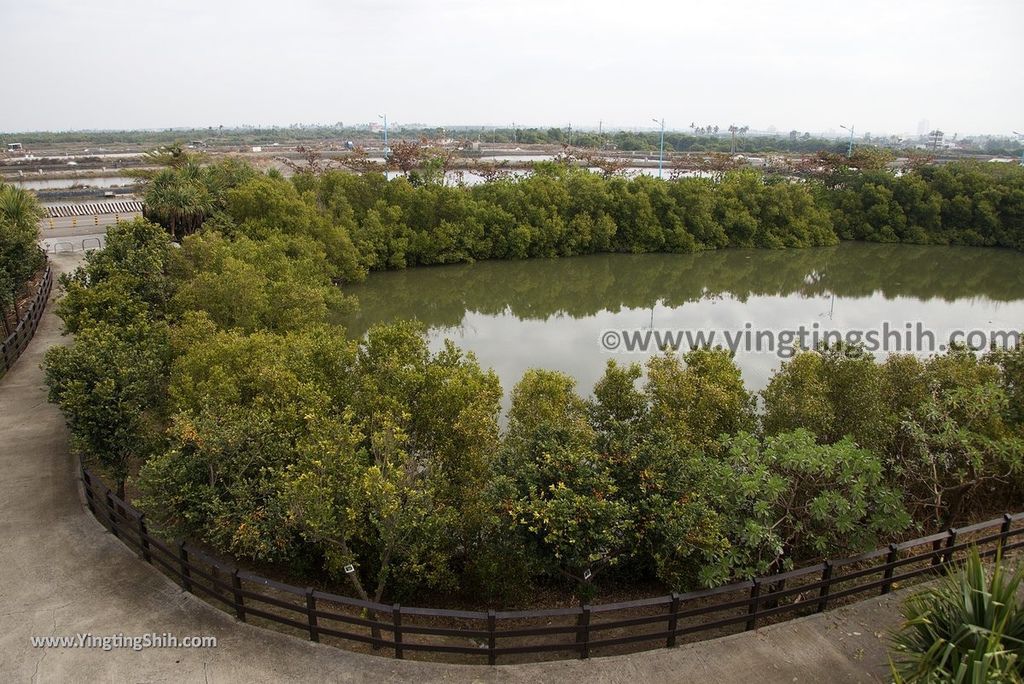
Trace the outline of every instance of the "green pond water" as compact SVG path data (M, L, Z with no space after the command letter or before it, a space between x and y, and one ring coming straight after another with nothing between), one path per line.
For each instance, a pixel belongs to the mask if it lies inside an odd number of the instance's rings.
M953 330L1018 330L1024 327L1024 253L980 248L844 243L835 247L800 250L725 250L689 255L599 255L552 260L495 261L374 273L362 284L345 288L359 299L360 310L337 320L358 338L373 324L414 317L427 325L431 348L438 349L446 337L496 371L507 394L528 367L566 371L577 379L580 393L588 395L610 359L642 363L658 350L652 345L645 351L624 351L624 342L611 352L607 332L717 330L715 342L728 346L721 335L733 330L733 340L744 331L829 330L840 332L879 329L887 321L890 329L904 331L907 324L933 331L940 345ZM782 361L776 349L738 349L736 359L749 389L759 391Z

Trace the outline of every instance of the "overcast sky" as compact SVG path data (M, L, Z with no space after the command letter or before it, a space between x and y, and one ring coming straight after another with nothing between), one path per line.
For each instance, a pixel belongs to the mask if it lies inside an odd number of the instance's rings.
M1024 2L1020 0L756 0L653 1L477 0L277 0L88 0L0 0L0 131L314 123L365 123L385 112L398 123L520 125L645 127L664 116L667 128L684 129L691 124L748 125L755 129L827 131L852 122L858 132L916 132L921 119L949 134L1024 130Z

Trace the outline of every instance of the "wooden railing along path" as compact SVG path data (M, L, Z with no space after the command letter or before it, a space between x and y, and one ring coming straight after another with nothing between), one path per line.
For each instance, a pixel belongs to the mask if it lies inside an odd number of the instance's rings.
M219 560L185 542L167 543L148 533L144 515L118 497L86 468L81 472L88 506L103 525L142 558L176 580L185 590L205 598L244 621L264 620L290 628L316 642L323 639L367 643L375 650L385 649L401 659L410 651L478 657L493 665L502 656L549 654L580 657L617 652L627 644L633 651L675 646L682 639L708 638L757 627L782 618L821 612L851 597L887 594L897 584L922 575L942 572L975 545L985 557L1024 547L1024 513L1018 513L900 543L841 560L830 560L775 575L737 582L717 588L623 602L541 610L505 611L466 611L381 604L271 580Z
M18 322L14 331L0 343L0 376L10 369L28 345L34 335L42 316L47 301L52 288L53 277L51 268L48 264L43 279L40 283L34 296L23 315Z

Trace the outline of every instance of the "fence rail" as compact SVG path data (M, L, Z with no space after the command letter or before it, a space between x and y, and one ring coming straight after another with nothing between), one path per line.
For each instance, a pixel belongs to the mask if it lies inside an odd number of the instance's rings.
M682 637L707 638L743 630L752 630L782 616L794 617L823 611L849 597L887 594L896 584L921 575L943 572L973 545L985 556L1024 547L1024 513L1008 514L992 520L896 544L847 559L832 560L770 576L747 580L712 589L608 604L530 611L474 611L411 607L377 603L278 582L241 569L217 559L186 542L167 543L148 533L144 514L117 497L110 488L87 469L81 471L88 508L111 533L190 592L234 614L241 621L265 621L293 629L315 642L326 639L361 643L403 659L408 651L478 657L494 665L499 657L553 653L585 658L629 645L640 650L675 646Z
M48 218L59 218L113 214L123 214L138 213L143 211L143 202L139 200L123 200L119 201L51 206L46 209Z
M25 313L18 322L14 330L0 345L0 364L0 374L4 373L11 368L28 345L34 335L40 321L51 290L53 277L51 268L48 264L43 279L39 285L36 292Z

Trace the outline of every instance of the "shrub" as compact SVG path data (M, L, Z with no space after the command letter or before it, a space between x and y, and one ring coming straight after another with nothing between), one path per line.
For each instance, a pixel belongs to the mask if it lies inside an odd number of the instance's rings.
M0 183L0 317L13 307L18 292L44 262L44 255L36 243L39 237L38 222L41 212L34 196L27 191ZM0 326L0 335L6 337L6 332Z
M986 571L978 552L975 548L960 569L940 581L939 585L911 596L903 607L905 623L893 637L891 667L894 678L900 682L1024 682L1024 607L1018 597L1018 591L1024 578L1024 565L1010 571L998 557L990 573Z

